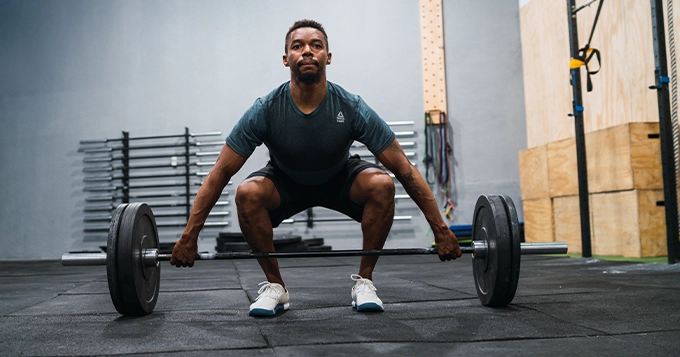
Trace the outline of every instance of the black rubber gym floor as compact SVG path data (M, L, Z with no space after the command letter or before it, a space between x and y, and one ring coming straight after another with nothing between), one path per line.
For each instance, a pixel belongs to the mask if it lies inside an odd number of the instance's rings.
M248 307L264 277L255 261L198 261L193 269L177 269L164 262L158 303L152 315L135 318L119 317L109 298L105 267L62 267L59 262L0 262L0 356L34 355L332 356L337 355L372 356L456 356L460 355L527 356L673 356L680 352L680 265L613 262L594 259L537 256L523 256L517 296L507 308L493 309L482 306L476 296L469 254L457 262L442 263L432 256L381 257L373 278L387 310L383 313L358 313L350 307L351 274L357 271L359 258L280 259L282 272L291 296L291 310L272 318L254 318L247 315Z

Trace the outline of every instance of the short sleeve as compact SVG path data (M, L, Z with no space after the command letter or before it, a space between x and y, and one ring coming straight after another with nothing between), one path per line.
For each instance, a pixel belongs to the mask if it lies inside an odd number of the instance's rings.
M355 133L355 140L365 144L371 153L378 155L386 149L395 138L395 134L383 119L359 97L358 100L356 117L353 122L353 129Z
M256 148L264 142L268 128L266 120L266 115L262 101L259 97L255 102L244 114L234 127L226 139L226 144L238 154L243 157L247 158L253 153Z

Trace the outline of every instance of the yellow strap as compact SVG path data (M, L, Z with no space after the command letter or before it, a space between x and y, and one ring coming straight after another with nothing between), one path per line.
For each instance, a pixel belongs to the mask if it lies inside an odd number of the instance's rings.
M575 69L585 65L585 62L574 58L573 57L570 61L570 69Z

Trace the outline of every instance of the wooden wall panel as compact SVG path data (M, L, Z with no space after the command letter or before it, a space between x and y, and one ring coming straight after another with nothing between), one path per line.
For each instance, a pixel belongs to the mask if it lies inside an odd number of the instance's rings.
M523 150L519 152L520 179L521 199L549 198L547 148L546 144L535 148Z
M654 58L651 11L650 1L631 0L619 1L624 5L626 30L626 58L629 74L629 102L631 114L629 122L658 122L658 104L656 92L647 88L654 83Z
M636 57L650 54L627 53L627 25L625 21L624 2L620 0L604 2L595 32L590 46L599 50L602 56L602 66L600 72L592 77L593 85L593 92L586 92L586 82L585 67L581 67L582 73L584 113L584 123L586 132L597 130L628 122L630 121L629 86L630 87L628 62L632 60L639 63ZM579 44L582 48L586 43L590 34L599 1L577 13ZM592 61L592 70L597 68L596 61ZM577 1L577 5L584 4L585 0Z
M571 91L568 66L569 60L569 50L566 2L551 0L533 0L520 9L520 20L524 81L527 136L527 147L532 148L575 135L573 122L566 115L571 112Z

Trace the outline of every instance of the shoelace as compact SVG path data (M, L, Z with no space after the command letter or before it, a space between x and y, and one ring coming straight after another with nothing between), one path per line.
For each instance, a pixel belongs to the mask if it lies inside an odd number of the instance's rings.
M261 285L261 286L258 291L258 296L256 299L256 301L263 297L264 296L268 296L274 298L276 293L274 290L275 290L272 286L272 284L267 281L262 282L257 285Z
M357 290L362 289L362 290L367 289L372 290L373 292L377 291L371 280L367 279L364 278L357 274L351 274L351 279L356 282L359 281L360 283L358 288L357 286Z

